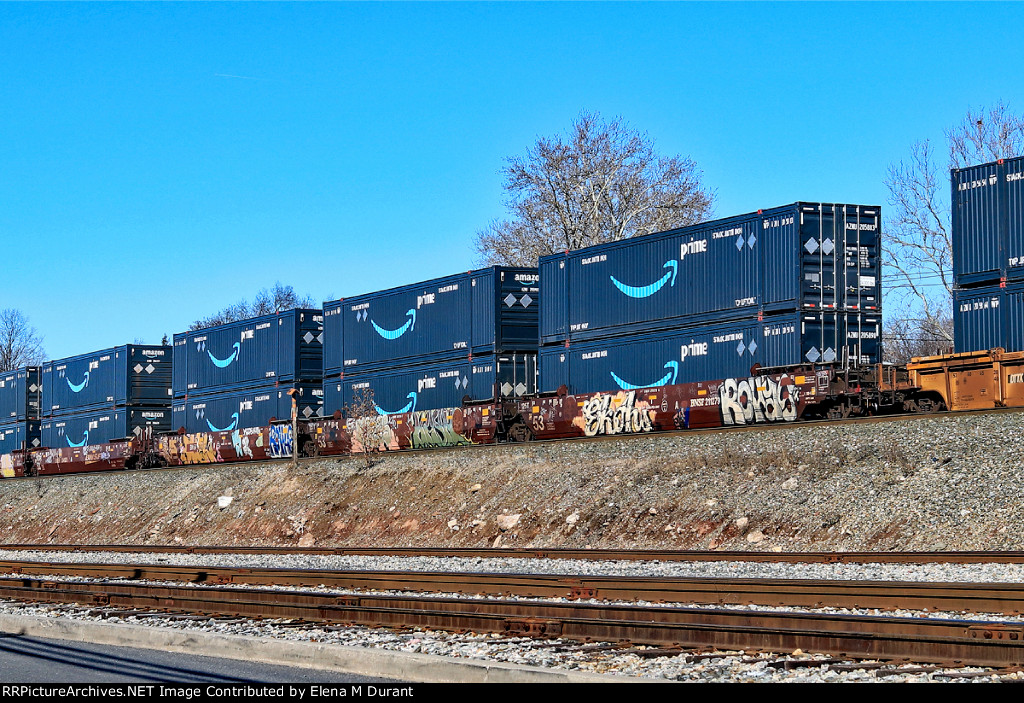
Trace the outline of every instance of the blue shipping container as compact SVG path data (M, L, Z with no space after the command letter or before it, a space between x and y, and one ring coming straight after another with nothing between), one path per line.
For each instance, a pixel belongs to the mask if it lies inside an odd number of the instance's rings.
M323 354L323 315L320 310L298 309L174 335L174 364L172 385L174 398L220 393L230 390L264 387L272 383L311 382L320 383L322 376Z
M40 423L37 419L0 425L0 454L6 454L18 450L35 448L41 446L40 439Z
M1024 282L1001 287L997 284L978 288L962 289L954 291L954 350L959 353L990 350L997 347L1009 351L1024 351Z
M292 387L298 391L297 410L299 419L307 419L321 415L323 404L323 389L321 383L298 383L288 387L271 385L256 389L228 391L212 395L194 396L175 401L172 407L172 426L175 431L183 427L187 432L226 431L246 428L267 426L272 420L288 420L291 416L291 396L287 393Z
M388 290L324 303L324 371L326 376L373 369L393 369L433 360L469 359L473 356L512 351L535 351L537 347L537 320L539 295L538 274L535 268L492 267Z
M757 314L801 310L835 310L878 313L881 308L879 243L880 237L880 207L797 202L791 205L540 258L540 272L544 295L540 313L540 342L546 344L673 328L688 324L755 318Z
M542 348L540 354L540 392L556 392L563 384L572 393L626 390L722 379L749 375L756 364L762 367L791 366L807 363L876 363L880 360L881 318L876 315L828 312L799 312L766 316L763 321L751 320L700 326L627 337L616 337Z
M1024 280L1024 157L951 170L952 204L952 236L954 279L958 286L980 285L997 283L1002 279L1013 281Z
M129 406L108 410L88 411L52 417L42 420L40 427L41 442L43 446L57 448L70 446L75 447L100 444L132 436L140 436L147 432L155 434L171 431L171 412L169 407L145 407Z
M356 402L360 391L372 391L377 411L384 415L461 406L466 395L475 401L492 399L495 395L496 385L499 396L516 397L536 393L536 354L530 353L475 357L473 361L434 362L396 370L387 370L345 375L342 379L324 380L324 413L329 416Z
M15 420L38 419L40 415L41 395L39 376L40 367L26 367L0 374L0 423L9 423Z
M126 405L149 406L168 406L171 398L171 378L172 352L170 346L136 345L125 345L119 347L49 362L41 367L40 378L42 389L42 413L44 417Z

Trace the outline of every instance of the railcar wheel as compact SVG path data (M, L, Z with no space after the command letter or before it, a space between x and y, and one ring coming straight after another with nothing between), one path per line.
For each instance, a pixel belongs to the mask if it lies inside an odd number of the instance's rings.
M846 419L850 416L851 410L850 406L845 403L840 403L829 407L827 414L828 420L839 420Z
M917 411L923 413L940 412L946 410L945 404L941 399L933 398L922 398L917 401Z
M507 436L509 442L529 442L534 440L535 436L531 429L524 422L516 422L510 426Z

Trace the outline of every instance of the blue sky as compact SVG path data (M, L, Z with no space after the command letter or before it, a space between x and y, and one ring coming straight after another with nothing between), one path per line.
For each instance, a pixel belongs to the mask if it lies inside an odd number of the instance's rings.
M1012 32L1024 22L1024 4L942 3L467 3L0 4L0 237L4 259L0 306L20 308L43 336L53 359L183 331L193 321L279 281L319 300L359 294L475 268L474 233L504 213L500 171L505 157L522 154L537 136L564 132L582 109L620 117L652 137L659 151L693 157L717 194L716 215L725 216L801 200L885 204L884 173L919 139L943 140L943 131L973 109L1001 100L1024 112L1024 46Z

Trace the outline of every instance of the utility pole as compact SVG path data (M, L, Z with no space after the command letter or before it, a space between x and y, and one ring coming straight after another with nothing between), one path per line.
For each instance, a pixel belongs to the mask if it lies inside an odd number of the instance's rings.
M297 402L298 390L293 388L286 391L291 398L291 430L293 449L292 451L293 465L297 467L298 454L297 411Z

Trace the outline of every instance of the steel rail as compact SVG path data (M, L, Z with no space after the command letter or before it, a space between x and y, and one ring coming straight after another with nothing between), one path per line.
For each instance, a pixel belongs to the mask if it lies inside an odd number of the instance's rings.
M326 595L307 592L77 582L59 582L25 578L0 580L0 598L23 601L76 604L109 608L256 618L284 618L312 623L354 624L374 627L429 628L462 632L486 632L684 648L777 651L803 650L847 657L995 667L1018 667L1024 664L1024 625L973 621L802 613L758 612L716 609L457 598L413 598L405 596Z
M208 585L241 584L262 586L317 587L354 590L419 592L626 601L645 601L659 603L725 604L893 610L932 610L960 612L1018 614L1024 611L1024 584L1010 583L913 582L797 579L700 578L525 574L474 572L293 570L286 569L0 561L0 573L35 576L183 582Z
M918 551L896 552L849 551L833 552L764 552L628 549L587 549L532 547L525 548L371 547L228 546L224 545L197 546L169 545L51 544L17 544L0 544L0 550L71 552L132 552L143 553L292 555L421 557L569 559L591 561L734 561L741 562L842 564L855 563L1024 563L1024 551Z

